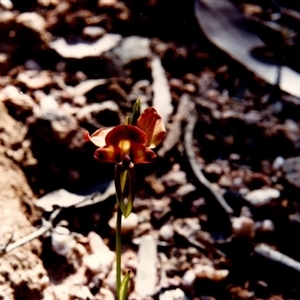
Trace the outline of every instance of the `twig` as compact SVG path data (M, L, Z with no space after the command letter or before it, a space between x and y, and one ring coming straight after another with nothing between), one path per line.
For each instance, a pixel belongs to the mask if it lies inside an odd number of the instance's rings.
M202 185L208 189L226 212L228 214L231 216L233 214L233 210L232 209L227 203L223 197L212 185L205 177L196 159L196 156L193 150L193 134L194 128L196 124L197 118L195 114L191 113L187 121L188 121L185 132L184 139L184 144L186 153L189 160L189 162L194 173L196 177Z
M95 204L103 201L111 196L115 194L114 185L111 183L103 194L99 195L94 195L86 197L82 200L67 207L61 207L54 210L50 216L48 221L42 218L43 222L41 227L35 231L28 235L10 244L11 238L7 243L7 244L0 248L0 256L1 256L27 243L53 229L53 222L58 215L62 210L62 209L66 209L72 207L78 208Z
M162 144L162 146L158 152L158 156L162 157L169 151L180 141L181 133L182 123L186 121L189 117L190 112L194 109L195 106L193 102L191 102L187 94L183 94L180 99L176 114L173 118L172 122L173 123L169 124L169 127L167 131L167 135Z
M1 256L25 244L40 236L49 231L53 229L53 225L52 223L59 213L60 213L61 209L59 208L54 211L51 215L49 219L49 221L43 220L43 224L42 227L28 235L16 241L17 242L7 244L0 252L0 256Z
M263 257L286 266L287 267L295 270L299 272L300 272L300 262L299 262L280 252L273 249L269 246L265 244L260 244L255 247L254 252L258 254Z

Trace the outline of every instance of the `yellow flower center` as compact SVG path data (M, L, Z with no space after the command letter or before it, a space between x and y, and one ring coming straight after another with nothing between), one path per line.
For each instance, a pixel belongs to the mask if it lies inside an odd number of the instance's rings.
M129 153L130 147L131 145L130 140L122 140L119 142L119 146L121 150L122 148L122 152L127 153Z

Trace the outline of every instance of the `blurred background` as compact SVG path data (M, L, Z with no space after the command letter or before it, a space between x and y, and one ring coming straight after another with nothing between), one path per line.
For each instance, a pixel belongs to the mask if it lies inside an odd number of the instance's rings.
M94 158L95 146L84 141L84 130L92 133L99 128L115 126L124 122L137 98L141 99L142 109L153 105L163 118L167 131L166 140L155 150L158 159L152 164L135 166L136 180L136 197L132 216L125 223L123 243L123 270L133 270L128 299L299 299L300 261L298 240L300 227L299 191L300 187L299 72L299 3L290 1L123 0L58 1L54 0L2 0L0 4L0 210L1 221L0 299L114 299L115 195L113 185L114 165L98 163ZM31 239L26 236L41 231L36 238ZM146 280L140 270L149 269Z

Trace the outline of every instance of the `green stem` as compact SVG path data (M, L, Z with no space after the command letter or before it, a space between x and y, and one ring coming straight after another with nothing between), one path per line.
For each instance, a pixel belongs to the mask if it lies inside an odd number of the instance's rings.
M121 229L122 213L119 207L117 209L116 232L116 281L117 295L117 299L119 299L119 295L121 283Z

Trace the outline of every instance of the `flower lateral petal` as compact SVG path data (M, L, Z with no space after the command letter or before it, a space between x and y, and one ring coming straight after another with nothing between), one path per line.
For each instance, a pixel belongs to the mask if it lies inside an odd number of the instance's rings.
M91 142L95 145L99 147L103 147L106 145L106 141L105 140L108 133L112 130L113 130L113 127L109 128L101 128L97 130L91 135L86 131L85 130L84 137L85 141L89 141Z
M147 137L147 142L146 146L150 148L154 148L159 144L161 143L164 138L166 134L166 132L164 124L162 119L158 113L157 112L155 108L151 107L146 109L145 110L138 119L137 122L137 127L138 127L146 133Z
M114 163L116 164L120 162L121 160L121 149L117 146L109 145L111 146L106 146L102 148L99 148L95 151L94 156L95 159L100 162Z
M132 144L130 151L130 156L134 158L133 159L134 164L143 164L152 163L155 159L157 157L155 153L150 149L147 147L143 145L137 144Z

